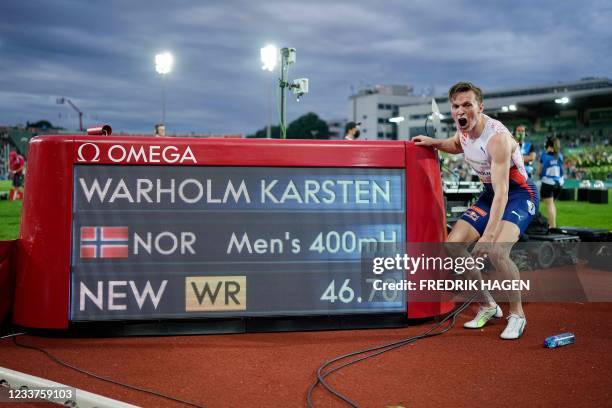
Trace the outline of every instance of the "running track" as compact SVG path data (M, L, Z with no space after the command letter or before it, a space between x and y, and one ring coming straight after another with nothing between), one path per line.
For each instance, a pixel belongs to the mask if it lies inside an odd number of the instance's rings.
M425 339L340 371L330 380L331 384L364 407L402 406L407 407L597 407L612 406L612 303L532 303L525 305L528 322L525 334L519 341L502 341L498 337L506 322L499 320L481 330L465 330L461 326L474 312L474 306L459 317L456 328L441 336ZM355 350L416 335L430 327L430 322L401 329L157 337L85 339L20 336L19 342L44 348L65 361L104 376L164 393L208 407L302 407L306 405L306 393L318 366L328 359ZM181 405L100 381L57 365L39 352L16 347L10 339L0 340L0 366L39 376L133 404L148 407L177 407ZM557 349L546 349L541 346L545 336L572 330L577 335L577 344ZM315 407L347 406L319 388L314 395ZM51 405L19 403L18 407Z

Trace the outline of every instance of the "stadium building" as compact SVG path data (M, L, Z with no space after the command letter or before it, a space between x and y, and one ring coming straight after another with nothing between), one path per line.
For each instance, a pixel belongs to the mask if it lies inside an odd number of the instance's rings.
M378 139L397 139L397 126L393 123L389 122L389 119L397 116L401 106L418 104L423 105L429 100L428 97L417 96L413 95L413 90L412 86L406 85L378 85L362 89L349 97L348 112L348 121L361 122L360 130L362 135L369 140Z
M612 133L612 80L605 78L585 78L578 81L494 90L490 92L485 88L485 113L500 120L511 129L520 124L526 125L532 138L539 140L553 133L568 141L586 144L596 140L607 140ZM409 139L419 134L431 134L431 97L413 95L413 87L405 85L379 85L361 90L349 97L347 119L362 123L361 130L368 139ZM434 97L442 112L442 133L437 137L448 137L455 131L450 116L450 105L446 95ZM389 122L390 118L399 118L395 123ZM428 133L424 127L429 126Z
M535 86L503 89L489 92L483 88L484 95L485 113L502 121L511 131L520 124L526 125L532 139L539 140L550 134L558 135L567 142L586 144L594 141L605 142L612 134L612 80L605 78L585 78L578 81ZM431 104L428 100L418 104L406 104L398 108L398 115L405 119L398 124L397 139L409 139L419 134L432 134L430 115L431 115ZM455 130L450 114L450 104L446 95L435 98L442 115L442 134L436 137L450 137ZM425 127L427 120L429 129L427 133Z
M329 134L329 139L344 139L344 135L345 127L347 123L347 119L331 119L326 121L329 131L328 136Z

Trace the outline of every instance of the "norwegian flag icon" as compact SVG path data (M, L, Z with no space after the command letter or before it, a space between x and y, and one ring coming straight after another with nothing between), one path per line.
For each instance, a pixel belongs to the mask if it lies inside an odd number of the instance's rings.
M128 227L92 226L82 226L80 232L81 232L80 245L80 258L84 259L101 258L128 258Z

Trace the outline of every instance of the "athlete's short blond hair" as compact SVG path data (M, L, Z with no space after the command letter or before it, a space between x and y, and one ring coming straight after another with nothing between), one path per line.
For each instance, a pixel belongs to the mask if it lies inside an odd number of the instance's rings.
M451 87L448 92L448 96L450 101L452 102L452 99L455 94L464 92L473 91L479 103L483 103L483 93L481 89L470 82L458 82Z

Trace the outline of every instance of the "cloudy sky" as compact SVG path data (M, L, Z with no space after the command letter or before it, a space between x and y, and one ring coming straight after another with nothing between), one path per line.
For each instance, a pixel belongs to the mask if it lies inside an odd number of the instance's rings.
M471 80L482 86L485 91L515 86L545 84L591 76L612 77L612 5L608 0L558 1L380 1L288 1L264 0L242 1L171 1L1 0L0 5L0 124L9 125L44 119L73 130L78 126L77 117L68 106L55 103L58 96L68 97L85 112L85 124L108 123L117 131L152 133L153 124L161 119L161 81L154 69L154 54L168 49L175 55L175 68L165 81L168 132L227 133L251 133L267 124L268 94L278 75L260 70L259 49L269 43L297 48L297 62L289 69L289 78L309 77L311 92L298 103L292 98L288 100L288 121L312 110L324 119L346 118L351 87L379 84L412 84L418 92L432 86L437 94L443 94L449 85L460 80ZM273 120L278 118L276 103L273 108Z

